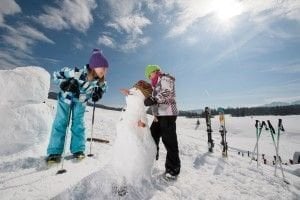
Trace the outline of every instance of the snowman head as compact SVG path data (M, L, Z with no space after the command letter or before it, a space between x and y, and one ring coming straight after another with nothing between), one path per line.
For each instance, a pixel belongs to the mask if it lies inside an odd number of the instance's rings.
M142 92L138 88L134 87L129 90L129 94L126 97L126 101L127 109L130 108L138 107L141 103L142 105L145 99L145 97Z

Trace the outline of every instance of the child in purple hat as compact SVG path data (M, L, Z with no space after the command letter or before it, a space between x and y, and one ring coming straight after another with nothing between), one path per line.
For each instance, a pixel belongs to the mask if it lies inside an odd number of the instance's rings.
M102 98L103 93L106 91L106 85L105 76L109 66L106 59L98 49L94 49L90 58L89 63L81 69L76 68L72 69L66 67L57 72L54 72L54 81L60 85L60 91L58 95L58 99L56 116L54 121L47 151L48 156L46 160L48 163L59 162L64 149L65 137L68 126L70 124L72 135L70 149L75 158L85 158L85 132L84 117L86 102L90 99L95 102Z

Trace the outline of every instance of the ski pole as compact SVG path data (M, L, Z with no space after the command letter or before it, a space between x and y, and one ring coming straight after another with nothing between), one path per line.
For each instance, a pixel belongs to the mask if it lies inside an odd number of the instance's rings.
M90 147L90 153L86 156L91 157L93 156L92 151L93 136L93 132L94 128L93 129L94 125L94 121L95 107L95 102L94 100L93 107L92 122L91 130L91 134Z
M67 172L67 170L63 168L64 166L65 151L66 147L67 140L67 136L69 128L70 121L71 117L72 103L71 103L69 108L68 115L68 119L67 126L65 134L64 145L62 156L62 160L61 169L57 171L56 175L57 174L62 174Z
M282 119L279 119L278 122L278 132L277 139L277 143L276 148L277 146L277 151L279 154L279 143L280 135L280 131L284 131L284 129L282 123ZM276 161L279 162L280 166L281 164L281 160L278 154L277 153L277 157ZM275 169L275 175L277 171L277 164L276 162ZM281 167L282 169L282 166ZM283 175L283 172L282 173ZM284 175L283 176L284 178Z
M275 169L275 174L274 174L276 177L276 170L278 160L279 162L279 163L281 170L283 178L283 181L288 184L290 183L285 179L285 178L281 162L279 160L278 146L276 145L274 135L276 134L275 131L275 130L272 125L270 121L269 120L267 121L269 126L272 138L276 153ZM277 143L279 146L279 141L277 136ZM280 119L279 124L283 123L282 122Z
M257 147L256 145L257 149L257 169L259 165L259 158L258 160L259 152L259 147L258 143L262 129L261 123L259 129L257 136Z
M256 131L257 141L255 145L254 150L252 152L252 157L250 163L251 164L253 159L254 159L253 155L254 155L256 149L257 151L257 168L258 166L258 161L259 151L258 146L259 138L260 138L263 127L265 127L265 130L268 130L267 123L266 125L265 121L262 121L262 123L259 122L259 120L256 120L256 125L255 123Z
M258 145L258 139L259 131L259 127L260 123L259 120L256 120L255 126L256 128L256 140L257 138L255 146L252 152L252 157L250 163L251 164L253 159L255 158L253 156Z

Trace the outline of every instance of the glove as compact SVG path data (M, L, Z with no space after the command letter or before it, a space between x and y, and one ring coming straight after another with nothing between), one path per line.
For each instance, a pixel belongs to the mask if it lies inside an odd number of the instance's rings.
M151 96L147 98L144 100L144 105L147 106L151 106L157 104L157 100L153 97Z
M65 93L66 91L71 92L77 95L78 93L78 96L80 92L79 87L79 85L77 81L77 80L74 79L74 78L70 78L72 79L69 79L65 81L60 84L60 87Z
M92 100L93 102L97 102L98 100L102 98L103 93L103 89L102 91L101 87L97 87L97 89L96 87L92 95Z

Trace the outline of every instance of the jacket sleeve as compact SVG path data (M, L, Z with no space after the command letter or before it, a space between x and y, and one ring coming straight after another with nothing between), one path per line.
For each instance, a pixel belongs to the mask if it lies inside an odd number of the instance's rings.
M91 98L93 93L95 89L95 88L100 87L102 89L103 93L104 94L107 90L107 83L106 81L98 83L97 82L97 81L93 82L85 89L86 96L88 100L89 99Z
M175 95L174 78L172 78L168 76L163 76L161 79L160 84L157 86L159 87L155 96L154 96L158 103L161 104L170 104L175 102Z
M75 77L75 70L73 69L67 68L69 67L65 67L58 71L55 71L53 74L53 78L55 83L58 84L62 83L62 82Z

